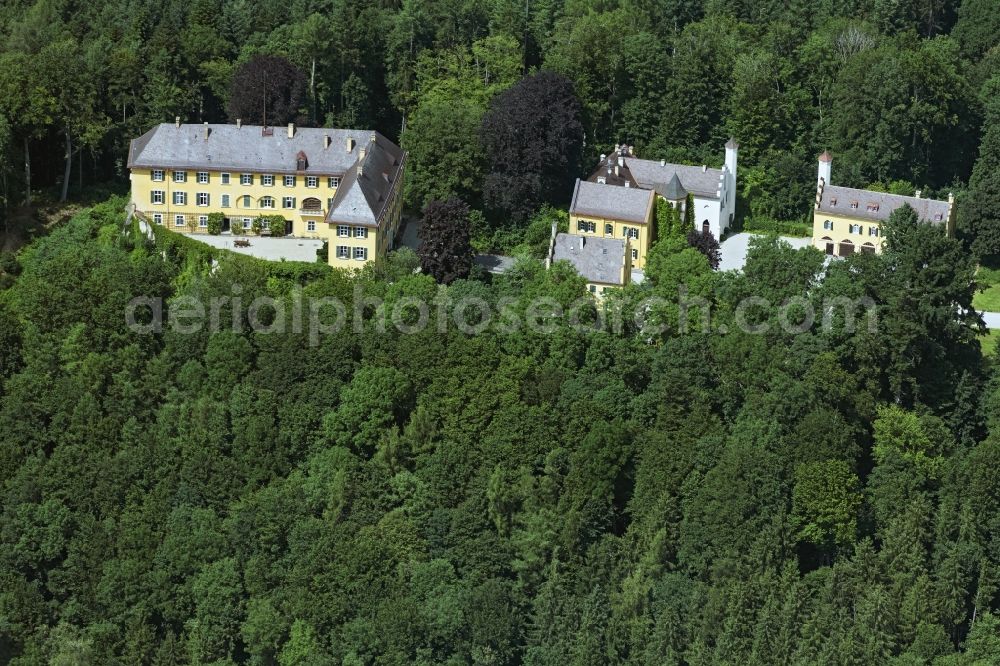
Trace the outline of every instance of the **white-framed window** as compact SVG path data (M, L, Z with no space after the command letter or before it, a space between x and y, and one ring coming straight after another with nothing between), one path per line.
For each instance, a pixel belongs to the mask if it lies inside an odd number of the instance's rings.
M151 204L164 204L165 200L165 192L161 190L152 190L151 193Z
M306 228L308 232L315 232L316 230L316 222L313 220L308 220L306 224Z
M614 229L613 224L607 223L606 222L604 232L606 236L613 236L614 232Z
M187 175L185 171L173 171L173 181L179 183L186 182Z
M158 225L162 225L163 223L163 215L159 213L155 213L154 215L153 213L153 222Z
M869 236L873 237L877 237L880 235L879 228L880 227L874 226L870 227L869 228Z
M314 188L318 187L318 176L306 176L306 187L310 188Z
M261 174L261 185L270 187L274 185L274 176L271 174Z
M851 201L850 204L850 208L853 209L857 209L859 205L859 202L857 201Z
M152 170L151 177L152 181L158 182L162 182L165 178L165 174L164 170Z
M849 232L853 234L861 234L862 232L862 226L859 224L851 224L849 228Z
M220 180L221 184L225 185L229 185L230 183L230 173L221 173L220 176Z
M639 229L634 227L623 227L623 235L628 238L635 239L639 239Z
M346 225L337 225L337 236L347 238L345 237L350 237L350 227Z
M203 215L198 217L198 226L201 228L207 228L208 224L208 216Z
M295 197L286 196L282 198L282 208L287 209L295 209L296 201Z
M210 202L210 198L209 193L199 192L196 196L196 201L198 206L208 206Z
M823 224L824 231L825 230L833 230L834 224L832 220L825 220Z
M350 248L347 246L336 246L336 257L339 259L350 259Z
M260 199L260 208L271 209L275 208L275 203L274 198L269 196L265 196Z
M242 207L247 208L252 208L252 200L250 195L245 195L241 197L242 201Z
M354 238L367 238L368 234L368 229L365 227L354 227Z
M253 174L242 173L244 174L240 174L240 185L253 185Z
M594 285L589 285L589 290L592 294L596 293L596 286Z
M332 209L334 200L334 197L329 197L326 202L327 204L327 210L328 210Z
M335 188L339 187L340 183L340 177L334 176L330 176L332 177L328 177L328 188Z
M225 194L221 195L221 207L226 208L230 207L230 195L228 194Z
M209 172L197 172L197 184L209 184Z
M186 197L186 192L175 191L173 194L173 205L186 205L187 200Z
M633 260L637 260L638 258L638 250L633 248L631 251L632 259Z
M356 260L367 260L367 248L363 247L353 247L353 258Z
M286 187L296 187L296 175L284 175L283 180L283 185Z
M587 232L591 232L591 233L596 231L596 223L592 221L584 220L578 220L578 231Z
M183 227L185 224L185 219L184 215L175 215L175 227Z
M252 226L252 218L247 217L243 217L241 221L242 221L242 226L244 230L250 229Z

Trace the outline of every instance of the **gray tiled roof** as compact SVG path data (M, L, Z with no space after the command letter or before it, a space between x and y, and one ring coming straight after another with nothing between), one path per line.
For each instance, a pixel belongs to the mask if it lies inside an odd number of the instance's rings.
M700 166L690 166L666 163L662 165L659 161L647 160L630 157L625 157L625 162L628 167L632 177L641 187L654 190L660 195L665 197L666 188L673 176L677 175L684 188L689 192L703 198L717 198L720 181L723 171L719 169L710 168L704 169Z
M660 193L664 198L670 201L676 201L686 197L687 193L680 181L676 172L675 172L668 184L663 189Z
M944 224L948 221L950 204L945 201L884 193L838 186L826 185L819 203L818 210L822 212L878 221L887 220L892 213L905 204L909 204L914 209L921 220L932 223ZM851 208L852 202L857 202L857 208ZM869 205L874 205L876 210L869 210Z
M590 216L637 223L645 223L648 218L648 212L654 200L654 194L651 190L594 183L577 179L569 214Z
M624 262L625 240L597 237L561 233L556 236L553 254L553 261L568 260L582 277L589 282L617 285L622 285L622 267Z
M399 178L405 158L403 151L377 133L375 140L366 144L366 154L360 165L356 164L348 170L338 188L326 219L327 223L361 224L371 226L376 226L383 210L388 204L393 188Z

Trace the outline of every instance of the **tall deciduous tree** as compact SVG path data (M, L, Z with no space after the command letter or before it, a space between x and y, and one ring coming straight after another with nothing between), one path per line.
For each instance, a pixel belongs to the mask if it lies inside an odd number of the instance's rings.
M572 192L572 184L580 167L583 142L583 129L580 103L569 80L555 72L543 71L523 79L510 89L495 98L482 122L481 138L487 164L487 173L484 184L484 196L489 206L519 223L525 222L533 211L544 203L566 203Z
M425 206L420 234L419 256L422 270L431 275L440 283L447 284L469 275L472 261L472 250L470 242L470 210L464 202L454 198L446 201L433 200Z
M306 76L285 58L277 56L258 55L236 69L231 79L228 109L230 120L241 119L249 124L270 125L279 125L300 119L300 108L306 88Z
M720 244L711 232L705 232L694 229L689 229L687 235L687 239L689 246L696 249L706 257L712 269L718 269L721 258Z

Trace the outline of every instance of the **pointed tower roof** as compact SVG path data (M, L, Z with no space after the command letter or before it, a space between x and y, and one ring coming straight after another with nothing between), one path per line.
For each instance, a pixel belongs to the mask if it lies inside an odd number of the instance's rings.
M733 137L730 137L729 141L725 144L725 148L730 149L736 149L740 146L739 145Z
M673 176L662 192L665 199L672 200L680 200L687 196L687 192L681 183L676 172L673 175Z
M828 150L824 150L824 151L819 157L819 161L824 162L828 162L826 163L832 162L832 156Z

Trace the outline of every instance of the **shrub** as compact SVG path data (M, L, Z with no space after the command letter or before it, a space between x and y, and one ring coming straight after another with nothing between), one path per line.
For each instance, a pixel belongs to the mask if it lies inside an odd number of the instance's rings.
M223 228L225 216L220 212L208 214L208 225L207 230L210 235L217 235L221 234Z
M262 218L267 221L269 234L273 237L280 237L285 235L285 219L279 215L269 215Z

